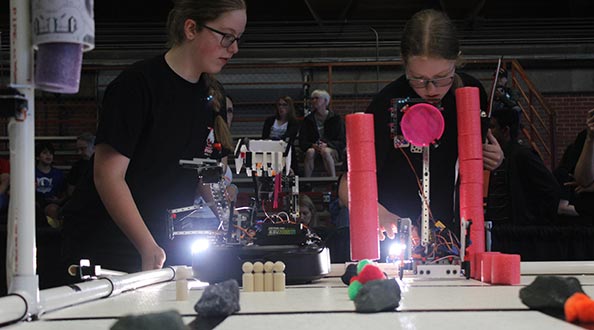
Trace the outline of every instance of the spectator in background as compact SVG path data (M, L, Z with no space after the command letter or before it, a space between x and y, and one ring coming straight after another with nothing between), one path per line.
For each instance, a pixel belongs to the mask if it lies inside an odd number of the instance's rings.
M315 205L312 200L308 195L304 194L299 194L299 215L298 222L301 223L311 229L318 227L318 218L316 209Z
M226 95L226 118L227 124L230 130L233 119L234 113L234 109L233 102L230 96L228 95Z
M90 160L94 153L95 149L95 137L92 133L88 132L84 132L77 137L76 144L77 151L80 157L80 159L73 164L70 171L66 177L67 189L68 196L71 196L74 190L76 185L85 172L89 169L90 164Z
M279 98L276 103L276 108L275 115L266 118L263 126L262 135L262 139L283 140L287 142L294 141L299 131L299 124L296 118L294 103L291 97L287 96Z
M587 114L586 123L587 128L583 129L577 136L575 140L565 151L559 166L555 169L555 174L557 178L566 188L564 200L568 208L573 208L576 213L570 215L578 215L583 218L586 222L591 222L594 218L594 144L592 140L594 137L594 109L590 109Z
M61 227L58 217L59 208L66 198L66 191L65 178L63 172L53 166L55 151L53 145L49 142L39 142L36 147L36 157L37 163L35 171L36 203L39 213L46 217L38 217L40 224L44 224L44 219L52 228L57 228Z
M578 195L575 190L576 186L574 175L575 167L584 144L587 133L586 128L579 133L574 141L566 147L558 166L554 169L553 173L558 182L561 186L561 197L559 215L573 217L580 216L576 209L575 204L578 198Z
M291 153L291 168L294 174L299 175L299 165L297 159L297 154L295 146L300 124L295 115L295 108L293 100L290 96L283 96L278 99L276 103L276 108L275 115L267 117L264 123L262 131L262 139L283 140L292 146Z
M575 168L575 175L576 183L581 187L586 188L594 186L594 142L592 141L594 138L594 108L588 111L586 120L587 132L581 153Z
M0 212L4 213L8 207L9 197L10 171L10 164L9 160L4 158L0 158Z
M304 176L310 177L313 171L316 157L321 157L323 161L325 169L328 175L334 177L336 176L335 163L339 161L344 153L346 144L345 125L340 115L329 110L330 95L324 90L314 90L311 94L311 102L312 112L304 118L299 134L299 141L301 148L305 154L304 161Z
M518 94L516 90L508 86L508 73L505 68L501 67L499 70L499 74L495 91L493 105L493 110L499 110L505 108L510 108L516 111L517 115L521 120L521 109L518 103Z
M492 111L491 126L493 134L504 151L503 164L491 173L488 202L487 203L487 218L497 223L510 223L524 225L530 225L549 224L554 222L560 205L561 195L561 189L558 183L535 150L518 142L519 128L519 121L516 111L510 108L504 108Z

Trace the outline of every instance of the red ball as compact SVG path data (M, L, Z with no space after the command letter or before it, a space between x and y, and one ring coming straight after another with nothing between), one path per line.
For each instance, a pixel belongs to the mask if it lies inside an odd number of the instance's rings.
M358 281L364 284L370 281L374 280L378 280L385 279L385 275L378 266L371 264L367 264L359 274L358 277Z

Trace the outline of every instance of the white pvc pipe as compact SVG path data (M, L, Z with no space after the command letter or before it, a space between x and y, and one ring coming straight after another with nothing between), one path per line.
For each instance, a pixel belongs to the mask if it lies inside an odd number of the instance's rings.
M10 0L11 29L11 45L10 60L11 66L10 85L24 95L27 100L28 106L24 120L17 121L14 117L10 119L8 127L10 142L10 160L12 171L10 178L11 196L9 207L7 242L7 270L8 292L17 294L25 299L27 303L28 315L36 314L39 300L38 280L36 275L35 230L34 145L34 99L33 76L33 50L31 40L30 1Z
M136 289L140 287L162 282L169 281L175 279L176 271L173 267L168 267L163 269L147 271L119 276L115 277L111 277L113 284L113 293L110 295L117 295L123 292Z
M168 267L163 269L147 271L117 276L113 276L85 282L78 283L71 286L64 286L40 291L40 314L83 303L105 298L116 296L123 292L137 289L143 287L163 282L170 281L175 279L177 267Z
M0 298L0 326L19 321L23 319L27 314L27 303L23 297L16 295L10 295L5 297Z
M63 286L55 288L47 289L40 291L40 314L83 303L104 298L109 296L113 290L111 282L106 279L99 279L87 282L82 282L72 286Z
M571 275L569 274L577 275L594 274L594 261L549 261L545 262L521 262L521 275L541 275L564 274Z

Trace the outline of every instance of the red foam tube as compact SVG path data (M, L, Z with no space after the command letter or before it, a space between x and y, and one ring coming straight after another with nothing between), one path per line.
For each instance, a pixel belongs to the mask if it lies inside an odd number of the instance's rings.
M474 208L478 209L478 212L482 212L480 208L476 207L476 205L483 205L483 183L461 183L460 204L460 209L468 210L470 208ZM462 194L462 187L464 186L464 190L464 194Z
M493 256L491 262L491 284L510 285L515 285L520 284L521 276L520 270L521 272L520 266L521 258L519 254L499 254Z
M464 150L465 160L460 159L460 179L469 178L478 178L479 174L482 176L483 172L482 163L474 162L474 160L482 159L482 145L474 143L468 139L473 139L480 138L481 134L480 119L480 96L478 87L462 87L455 90L456 97L458 132L458 150L468 148L471 150ZM464 198L463 195L472 194L478 194L482 196L483 189L477 192L473 185L466 185L461 180L460 190L461 200L465 200L466 205L460 205L460 210L461 220L472 219L472 225L470 231L470 236L471 244L467 249L468 258L473 261L472 254L485 251L485 243L483 202L482 198L476 198L470 201L470 198ZM464 163L472 160L471 164Z
M458 128L460 128L460 115L463 114L464 115L469 112L474 113L473 117L475 116L480 119L480 96L478 87L462 87L455 90L458 119Z
M479 134L462 135L458 134L458 152L460 161L472 159L478 159L482 160L482 150L483 146L480 131Z
M349 200L350 242L351 240L351 260L358 261L365 259L375 260L379 258L379 248L378 229L379 225L378 214L378 204L377 200L369 199L361 199L357 200Z
M470 111L472 112L466 112L461 115L466 118L464 121L458 121L458 135L467 135L472 134L478 130L480 132L481 123L480 120L480 112ZM458 113L458 117L462 114Z
M501 253L499 252L481 252L478 256L480 263L480 277L481 281L487 283L491 283L492 279L491 279L493 263L492 262L495 257Z
M347 162L349 171L376 171L375 147L373 142L355 142L351 140L351 141L347 147Z
M351 260L360 260L367 259L374 260L379 259L379 246L378 231L379 223L378 214L377 181L375 165L371 168L365 163L354 159L365 157L371 162L371 158L375 164L375 149L373 115L360 113L345 115L347 143L347 156L349 160L349 169L347 174L349 195L349 208L351 255Z
M475 169L479 168L483 169L483 162L482 158L480 159L470 159L463 161L461 161L459 165L460 167L459 171L460 175L460 183L479 183L483 184L485 174L484 170L478 171Z
M349 114L345 116L346 137L347 141L347 149L349 142L374 142L375 137L374 134L374 118L372 114L360 113L355 113L353 114ZM389 129L386 126L385 129Z
M347 173L349 192L349 200L370 199L377 200L377 177L375 171L350 171Z

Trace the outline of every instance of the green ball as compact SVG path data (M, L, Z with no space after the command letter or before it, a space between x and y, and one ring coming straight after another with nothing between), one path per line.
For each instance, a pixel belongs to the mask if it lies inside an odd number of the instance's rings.
M367 264L371 264L374 263L370 260L368 259L364 259L360 261L359 261L357 265L357 274L359 274Z
M356 297L363 284L356 280L352 282L351 282L348 288L348 295L350 300L354 300Z

